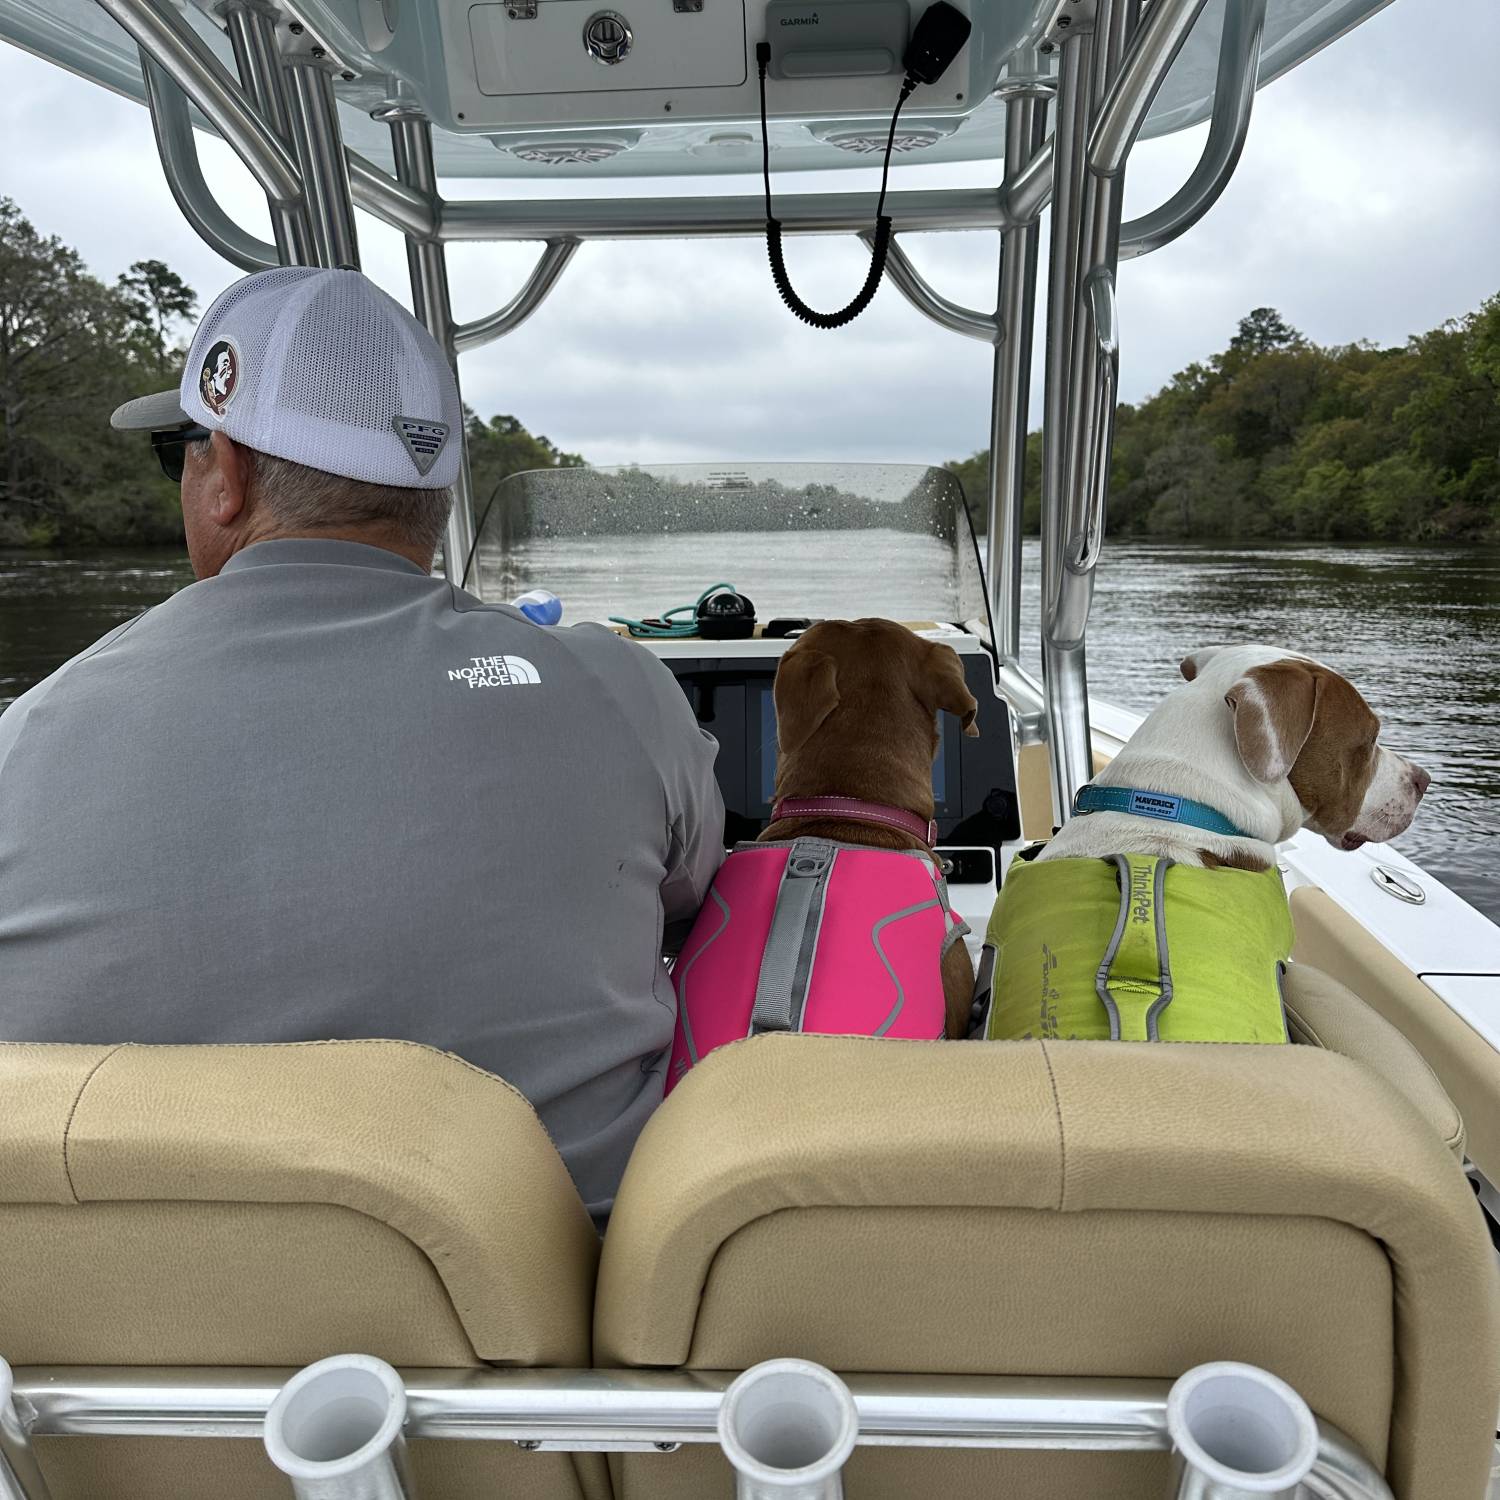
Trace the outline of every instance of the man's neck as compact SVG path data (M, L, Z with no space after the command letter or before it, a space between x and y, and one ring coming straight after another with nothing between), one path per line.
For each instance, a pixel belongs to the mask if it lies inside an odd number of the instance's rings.
M433 553L416 546L389 527L369 526L332 528L324 530L291 530L268 527L247 527L245 534L238 538L229 555L265 541L296 539L351 542L383 549L409 560L425 573L432 572Z

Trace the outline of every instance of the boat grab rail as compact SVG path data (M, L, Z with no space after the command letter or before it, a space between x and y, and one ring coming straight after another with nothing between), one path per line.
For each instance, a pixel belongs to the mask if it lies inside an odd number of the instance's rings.
M279 205L294 206L301 202L303 187L302 174L291 152L188 23L152 0L97 0L100 5L135 40L143 55L151 58L170 75L242 160L270 199Z
M547 297L578 250L581 242L575 238L549 239L525 283L513 298L497 311L483 318L455 326L453 338L456 351L462 353L511 333L529 318Z
M671 1452L677 1445L717 1443L720 1408L737 1371L474 1369L411 1369L399 1372L408 1407L406 1438L513 1442L526 1451ZM1168 1402L1172 1384L1166 1380L866 1374L843 1375L857 1412L859 1446L1135 1452L1169 1452ZM33 1437L110 1436L261 1439L267 1413L284 1385L297 1373L289 1368L18 1367L7 1437L7 1457ZM1392 1500L1386 1481L1350 1439L1327 1422L1317 1421L1317 1460L1303 1485L1317 1500ZM23 1500L40 1500L45 1491L21 1489ZM10 1371L0 1361L0 1390Z
M917 269L893 236L887 248L886 275L914 308L939 326L959 334L993 344L1001 337L999 318L994 314L981 312L954 302L936 291ZM873 250L875 234L867 228L858 235L864 244Z
M1100 104L1088 141L1087 158L1090 170L1100 177L1113 178L1121 172L1157 93L1207 0L1155 0L1134 31L1118 70Z
M1196 225L1217 202L1235 172L1248 134L1257 82L1267 0L1228 0L1220 43L1208 138L1199 160L1183 185L1157 209L1123 224L1120 234L1119 259L1131 259L1159 250ZM1022 224L1037 219L1051 199L1054 172L1053 139L1049 137L1022 169L1007 178L1004 202L1007 216ZM1152 96L1166 75L1148 82Z
M159 157L167 185L186 220L211 249L240 269L251 273L280 265L277 246L256 237L237 224L216 200L204 176L193 131L187 98L177 82L145 51L141 57L143 79Z
M593 240L698 237L754 237L764 233L765 210L762 196L736 195L697 199L651 198L557 199L521 201L479 199L448 201L442 204L437 236L445 241L501 241L566 239ZM886 208L897 232L1006 228L1010 219L995 188L905 190L888 194ZM778 215L786 233L852 234L869 226L869 202L864 193L793 193L778 201Z
M153 72L170 116L175 108L168 92L159 85L169 79L243 161L267 195L279 233L307 235L302 171L275 125L251 99L185 21L150 0L98 0L138 44L153 119L159 111L151 97ZM259 259L265 244L232 222L214 200L203 177L191 136L191 114L180 124L174 117L165 147L158 126L158 146L173 195L194 229L224 258L248 271L264 268ZM358 152L343 148L355 204L412 239L431 240L437 236L438 214L433 202L400 183ZM232 29L243 28L234 10L226 17ZM256 65L270 66L264 57L255 57ZM272 251L271 265L282 263Z
M1208 136L1201 157L1183 186L1158 208L1122 225L1118 257L1126 259L1148 254L1167 245L1197 224L1219 199L1237 168L1248 134L1256 91L1267 0L1228 0L1221 36L1214 97Z

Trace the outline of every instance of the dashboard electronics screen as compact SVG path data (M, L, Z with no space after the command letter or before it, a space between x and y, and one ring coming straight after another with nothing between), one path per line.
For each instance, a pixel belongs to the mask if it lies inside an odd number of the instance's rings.
M673 652L662 657L679 682L701 726L716 738L719 748L715 769L726 808L726 843L754 839L769 822L776 774L777 746L773 685L779 657L685 655ZM981 651L961 652L966 679L978 702L979 738L966 737L949 715L939 716L939 746L933 769L933 792L940 843L957 845L988 845L999 851L1002 842L1020 836L1009 710L994 691L989 657Z
M774 797L774 786L778 760L777 728L772 685L760 687L758 712L759 724L759 801L769 810ZM936 813L940 816L949 811L947 803L948 766L950 733L949 716L942 714L939 718L939 745L933 768L933 791Z

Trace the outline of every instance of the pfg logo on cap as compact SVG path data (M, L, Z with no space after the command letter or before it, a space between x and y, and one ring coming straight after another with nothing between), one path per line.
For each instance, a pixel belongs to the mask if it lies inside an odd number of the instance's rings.
M416 419L398 415L393 420L393 425L419 474L425 477L433 467L447 442L450 432L449 425L436 419L426 418Z
M239 351L231 339L220 339L209 348L200 372L199 385L200 396L204 403L215 416L221 417L238 388L241 367Z

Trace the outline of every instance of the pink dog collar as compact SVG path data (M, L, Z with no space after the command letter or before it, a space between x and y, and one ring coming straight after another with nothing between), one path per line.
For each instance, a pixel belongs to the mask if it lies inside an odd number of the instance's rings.
M896 829L917 838L930 848L936 844L937 828L935 820L925 820L906 810L843 796L827 795L811 797L783 799L775 804L772 811L772 822L789 818L812 817L829 817Z

